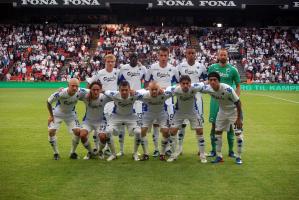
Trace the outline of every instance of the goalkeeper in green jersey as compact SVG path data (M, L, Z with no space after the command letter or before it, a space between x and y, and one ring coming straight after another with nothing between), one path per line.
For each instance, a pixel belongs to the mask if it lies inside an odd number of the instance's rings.
M240 76L237 69L235 67L228 63L228 51L225 49L220 49L218 53L218 63L212 64L208 69L208 74L212 72L216 72L219 73L220 77L220 81L221 83L225 83L233 87L234 86L236 87L235 91L238 96L240 96L241 89L240 88ZM212 123L211 134L210 133L212 149L208 156L212 157L216 156L215 125L216 120L219 107L218 101L212 97L211 98L210 105L210 109L209 122ZM229 149L229 153L228 153L230 157L235 157L234 150L233 152L234 138L234 132L232 127L227 133L227 137Z

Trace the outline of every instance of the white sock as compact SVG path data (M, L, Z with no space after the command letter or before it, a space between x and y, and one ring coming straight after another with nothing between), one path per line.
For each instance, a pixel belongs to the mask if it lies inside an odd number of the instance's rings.
M75 153L77 147L79 143L80 137L75 135L73 135L72 142L71 153Z
M204 156L205 154L205 143L204 136L202 135L196 135L197 139L198 147L200 155L200 156Z
M221 153L222 145L222 134L220 135L215 134L216 139L215 143L216 141L216 148L217 156L223 157L222 156L222 151Z
M125 128L123 125L119 133L119 138L120 152L124 152L124 142L125 132Z
M145 136L141 138L141 143L143 150L144 154L148 155L148 141L146 136Z
M175 155L176 151L174 150L176 150L177 142L177 135L170 135L169 140L170 145L172 153L172 155Z
M87 139L85 143L82 145L89 151L87 152L92 152L91 146L89 140Z
M185 128L181 128L178 133L178 141L179 149L181 147L182 149L185 134Z
M55 154L59 154L57 142L57 137L55 136L50 136L48 137L49 141L49 142L53 149L54 153Z
M161 144L161 155L165 155L166 147L168 143L169 139L170 138L167 138L163 136L162 135Z
M155 151L159 151L158 143L159 137L159 127L153 127L153 137L154 149Z
M111 151L111 153L115 155L115 147L113 138L111 135L111 137L107 139L107 144Z
M138 148L141 143L141 134L140 133L136 133L135 135L134 146L134 152L132 153L136 154L138 152Z
M95 146L95 150L96 148L98 151L99 147L99 139L96 133L95 133L93 137Z
M237 157L241 158L241 154L243 150L244 141L243 138L243 134L241 134L237 136Z

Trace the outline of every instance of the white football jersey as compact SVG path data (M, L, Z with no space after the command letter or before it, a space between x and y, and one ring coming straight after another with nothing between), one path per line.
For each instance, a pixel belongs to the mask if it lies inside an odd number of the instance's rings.
M150 112L159 113L164 110L165 111L167 111L167 106L165 102L166 100L172 96L172 93L167 91L163 94L156 96L158 97L153 97L151 96L149 91L145 90L141 90L137 92L140 94L140 100L144 103L143 106L143 111L146 112Z
M196 94L204 89L205 84L203 83L193 83L189 89L188 92L184 92L179 85L177 86L168 87L166 90L167 92L171 92L172 94L173 95L177 97L177 101L175 105L175 110L185 113L190 113L198 110L196 102Z
M68 89L69 88L65 88L60 91L54 93L49 97L47 101L51 104L55 102L57 102L55 108L53 108L53 115L58 116L73 115L77 114L75 112L75 107L77 103L78 100L82 99L85 94L86 96L87 91L86 89L80 88L78 90L73 96L70 96L67 91Z
M113 113L121 115L130 115L134 113L133 104L134 106L135 101L140 99L140 94L136 92L137 93L133 96L129 96L127 99L123 99L121 96L120 92L116 91L105 91L105 95L112 99L114 102L114 104Z
M239 101L239 97L238 96L232 87L224 83L220 83L220 87L218 91L213 90L213 89L210 85L204 86L203 90L200 92L210 94L210 95L219 101L219 110L230 112L234 110L236 107L235 103Z
M93 122L99 122L103 120L104 118L104 108L106 104L107 103L111 101L111 99L102 93L101 92L99 96L97 99L93 100L91 100L89 99L87 94L85 95L84 96L82 99L86 106L86 111L83 121L87 120Z
M170 64L168 63L166 67L162 68L163 67L160 67L159 63L155 63L151 65L151 66L148 70L145 79L145 81L149 81L153 80L157 82L161 88L166 88L172 85L173 82L178 82L179 78L179 74L176 68Z
M141 66L131 67L130 64L126 64L121 67L119 71L119 79L120 81L125 80L129 82L131 89L136 90L140 90L141 88L141 80L143 80L145 78L146 72L147 71L145 66Z
M100 70L100 71L89 80L88 83L91 84L92 82L99 81L103 84L102 85L103 90L118 90L118 85L117 85L119 74L119 70L115 68L113 68L112 72L109 72L105 69Z
M188 75L190 77L191 81L191 83L196 83L200 81L202 75L207 74L207 71L205 66L197 62L195 62L195 64L191 66L191 64L190 66L186 60L185 62L181 63L178 67L179 75Z

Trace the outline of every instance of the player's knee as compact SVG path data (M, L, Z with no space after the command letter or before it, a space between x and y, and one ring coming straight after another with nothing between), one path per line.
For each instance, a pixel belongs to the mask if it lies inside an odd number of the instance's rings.
M83 139L81 138L86 139L88 135L88 132L85 130L80 130L80 138Z
M48 132L50 137L52 137L56 135L56 129L50 129Z
M78 128L74 129L73 130L74 135L79 136L80 136L80 129L76 129Z
M107 140L107 138L106 134L102 133L98 133L100 134L98 135L101 143L105 144Z

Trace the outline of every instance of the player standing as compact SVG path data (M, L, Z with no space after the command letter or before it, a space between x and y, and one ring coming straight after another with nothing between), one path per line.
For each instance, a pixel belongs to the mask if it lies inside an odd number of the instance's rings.
M119 75L119 80L120 82L124 80L128 81L130 85L131 89L136 91L141 89L142 81L144 80L146 72L146 67L141 65L138 61L138 55L135 53L131 53L130 56L130 63L125 65L120 68ZM141 122L142 112L142 102L137 100L134 104L134 108L135 112L137 115L140 122ZM125 133L124 135L122 131L119 135L120 152L116 156L120 156L124 155L124 141Z
M219 63L214 64L209 67L208 69L208 73L214 72L218 72L220 76L220 81L221 83L225 83L231 86L235 85L236 87L235 91L238 96L240 96L241 89L240 88L240 76L237 69L235 67L228 63L228 53L226 49L220 49L218 53L218 59ZM211 141L212 149L209 155L211 157L217 156L216 155L215 128L215 124L217 116L217 114L219 110L219 105L216 99L212 97L211 96L210 107L210 113L209 120L212 125L211 132L210 137L211 135ZM234 140L234 133L232 129L230 129L227 133L227 137L229 149L229 156L231 157L235 157L235 155L233 150Z
M169 53L169 49L165 47L160 47L158 57L158 62L151 65L151 66L148 70L145 79L146 83L146 87L148 85L150 81L156 81L160 87L165 89L170 86L173 84L171 83L177 83L179 79L179 75L177 70L175 67L168 63ZM154 126L153 135L154 148L155 148L153 155L155 157L159 156L158 142L159 136L159 127L155 122ZM174 99L170 98L166 100L167 110L169 116L169 120L171 120L173 116L173 100Z
M109 90L116 91L118 88L117 84L119 75L119 70L115 68L116 62L116 57L112 54L107 54L105 57L105 68L101 70L89 80L88 81L89 86L92 82L94 82L98 81L102 83L102 88L104 91ZM104 114L106 118L107 122L108 121L112 113L114 105L115 104L111 101L112 102L107 103L104 108ZM98 152L99 146L99 139L96 133L93 137L94 138L95 146L94 153Z
M197 83L205 80L207 75L207 71L205 66L198 62L196 62L196 50L193 46L188 46L186 49L185 55L186 57L186 61L182 63L178 66L179 75L181 76L183 75L187 75L191 78L191 83ZM185 134L186 121L185 121L180 129L178 133L178 154L181 154L183 150L183 142ZM203 122L203 104L202 97L200 93L196 93L196 102L197 110Z
M220 75L216 72L211 72L208 76L209 83L213 91L208 93L215 98L219 103L219 111L217 115L215 131L216 131L216 147L217 155L216 159L211 162L216 163L223 162L223 158L221 150L222 146L222 132L224 131L233 130L233 124L235 127L235 134L237 138L237 144L238 144L237 148L236 163L238 164L242 164L241 156L243 145L242 122L242 112L241 103L239 98L237 94L232 87L224 83L220 83Z

